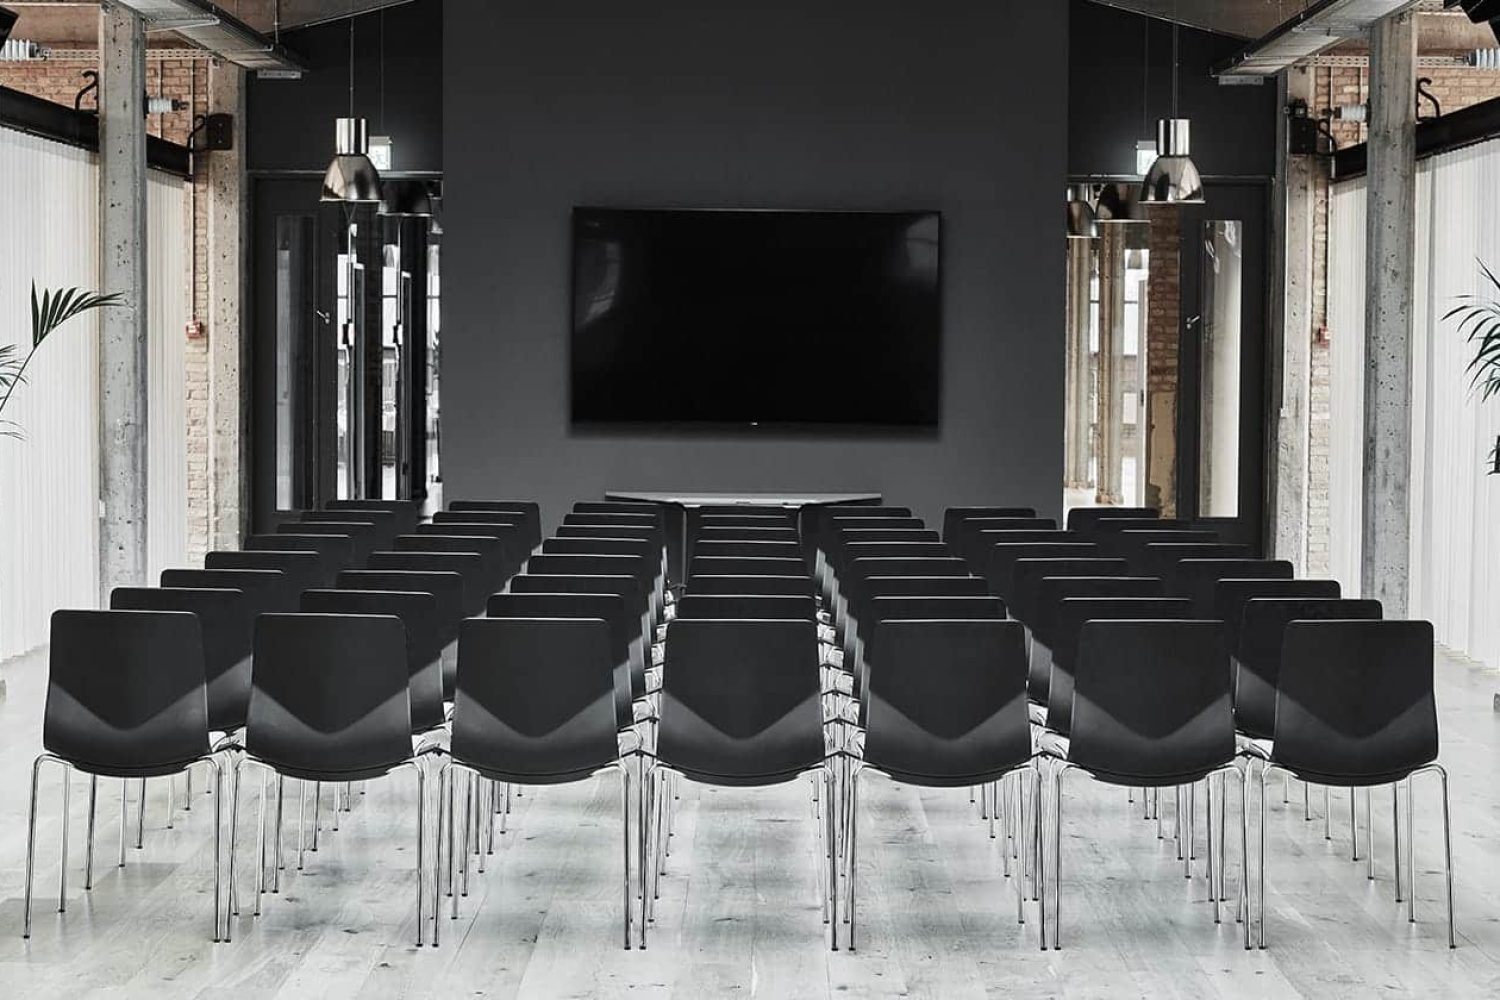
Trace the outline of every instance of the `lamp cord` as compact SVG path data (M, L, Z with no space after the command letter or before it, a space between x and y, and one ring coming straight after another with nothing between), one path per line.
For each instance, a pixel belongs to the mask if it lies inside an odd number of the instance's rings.
M1173 28L1173 45L1172 96L1172 116L1175 120L1179 116L1179 35L1180 29L1178 24L1174 23Z
M349 31L349 117L354 118L355 66L355 25L354 0L350 0Z

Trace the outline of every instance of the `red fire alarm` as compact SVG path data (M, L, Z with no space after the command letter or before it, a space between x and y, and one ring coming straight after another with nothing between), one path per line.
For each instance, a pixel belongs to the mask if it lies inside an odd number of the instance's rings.
M193 320L185 323L185 331L188 340L200 340L205 338L205 331L204 324L198 320Z

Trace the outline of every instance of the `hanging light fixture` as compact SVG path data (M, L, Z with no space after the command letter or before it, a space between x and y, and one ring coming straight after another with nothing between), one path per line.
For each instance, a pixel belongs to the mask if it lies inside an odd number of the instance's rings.
M1072 239L1092 239L1098 236L1098 223L1093 203L1093 186L1088 184L1079 184L1068 187L1067 220L1067 238Z
M1112 181L1098 185L1095 203L1095 213L1098 224L1117 224L1146 221L1139 206L1139 186L1133 182Z
M1190 155L1190 120L1178 116L1179 80L1179 25L1173 24L1173 38L1172 117L1157 121L1157 158L1146 175L1141 188L1141 201L1148 203L1187 204L1202 204L1205 200L1201 176Z
M380 175L368 155L369 142L367 121L354 115L354 10L351 2L349 29L349 116L335 119L336 153L325 175L321 199L325 202L364 203L380 202L382 196Z

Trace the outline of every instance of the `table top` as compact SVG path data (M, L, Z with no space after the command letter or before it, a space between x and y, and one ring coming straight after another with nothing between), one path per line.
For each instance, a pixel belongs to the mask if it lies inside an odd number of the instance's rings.
M705 492L640 492L611 490L606 492L607 499L614 500L647 502L692 507L720 505L763 505L795 508L881 501L882 497L880 493L779 493L771 492L757 493Z

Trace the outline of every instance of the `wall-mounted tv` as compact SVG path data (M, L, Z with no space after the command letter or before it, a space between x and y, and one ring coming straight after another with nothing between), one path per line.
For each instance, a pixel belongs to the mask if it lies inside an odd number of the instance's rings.
M941 368L941 216L935 212L845 212L575 208L573 215L573 304L571 358L571 416L576 425L848 426L931 427L939 423Z

